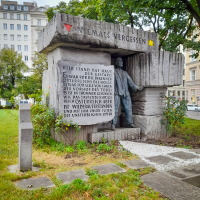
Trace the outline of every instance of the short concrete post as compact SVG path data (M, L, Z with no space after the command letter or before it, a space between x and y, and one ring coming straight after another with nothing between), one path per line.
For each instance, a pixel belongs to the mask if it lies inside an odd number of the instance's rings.
M20 171L23 171L32 170L32 145L33 131L33 127L31 121L31 112L30 105L28 104L20 104L19 109L19 167Z

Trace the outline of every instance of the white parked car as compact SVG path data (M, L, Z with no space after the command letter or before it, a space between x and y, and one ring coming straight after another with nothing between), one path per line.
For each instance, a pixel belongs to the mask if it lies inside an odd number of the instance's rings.
M197 105L189 104L187 106L187 110L190 111L195 111L196 108L197 110Z
M196 111L200 112L198 111L200 111L200 107L196 107L195 110Z

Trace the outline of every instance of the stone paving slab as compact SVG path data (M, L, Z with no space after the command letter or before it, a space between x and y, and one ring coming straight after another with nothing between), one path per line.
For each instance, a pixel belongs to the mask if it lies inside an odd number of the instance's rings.
M133 159L135 160L129 160L121 162L130 168L133 169L137 169L149 167L150 165L143 161L144 160L137 159Z
M111 164L107 164L91 167L95 170L97 170L100 175L105 175L115 173L119 173L126 172L126 170L122 168L117 165L113 164L115 163L109 163Z
M65 183L69 183L73 181L74 181L74 180L79 178L85 181L88 181L89 177L90 176L85 175L85 171L83 169L80 169L76 170L63 172L59 172L61 173L56 174L57 179L58 179L62 180L65 185Z
M17 186L23 189L33 190L34 189L38 189L42 187L48 188L50 187L54 187L55 185L49 178L45 177L41 177L39 178L34 178L24 179L16 183L16 187Z
M168 174L169 172L169 174L178 178L184 178L191 177L195 175L200 175L200 163L197 164L191 165L190 165L182 167L172 169L172 170L167 171Z
M188 178L183 179L181 180L187 183L197 187L200 188L200 175L196 175L198 176L195 176Z
M160 164L166 164L170 162L176 161L176 160L165 156L159 155L160 156L147 157L145 158L152 162Z
M199 157L191 153L188 153L180 151L178 152L169 153L168 155L182 159L188 159L199 158Z
M141 178L147 186L153 188L153 189L158 191L163 195L167 196L169 199L174 200L199 200L200 198L200 188L194 186L180 180L176 178L174 178L170 176L165 173L161 172L154 172L156 173L152 173L142 176Z
M200 149L190 149L190 151L195 153L200 154Z
M8 166L8 168L9 172L14 173L20 172L19 165L10 165L12 166ZM40 171L40 167L36 167L32 166L32 171L35 172Z

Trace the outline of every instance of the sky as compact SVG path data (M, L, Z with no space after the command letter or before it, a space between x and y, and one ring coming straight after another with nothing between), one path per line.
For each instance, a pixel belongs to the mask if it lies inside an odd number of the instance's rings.
M35 0L35 1L39 7L42 6L49 5L51 7L58 5L59 2L62 1L66 2L67 3L70 1L68 0ZM23 4L23 2L34 2L34 0L33 1L31 0L23 0L25 1L21 0L13 0L11 1L16 1L20 4Z

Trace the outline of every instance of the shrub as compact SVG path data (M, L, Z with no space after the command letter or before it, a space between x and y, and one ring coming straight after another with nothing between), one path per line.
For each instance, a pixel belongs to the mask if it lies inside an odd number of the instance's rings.
M168 133L172 134L176 126L181 126L184 122L184 117L186 113L187 107L187 101L185 100L179 101L181 100L177 99L173 96L169 95L168 98L165 94L161 94L162 101L165 101L166 108L165 106L163 113L164 116L162 120L161 121L162 124L166 126L166 129Z
M12 105L5 105L4 109L11 109L12 107Z

